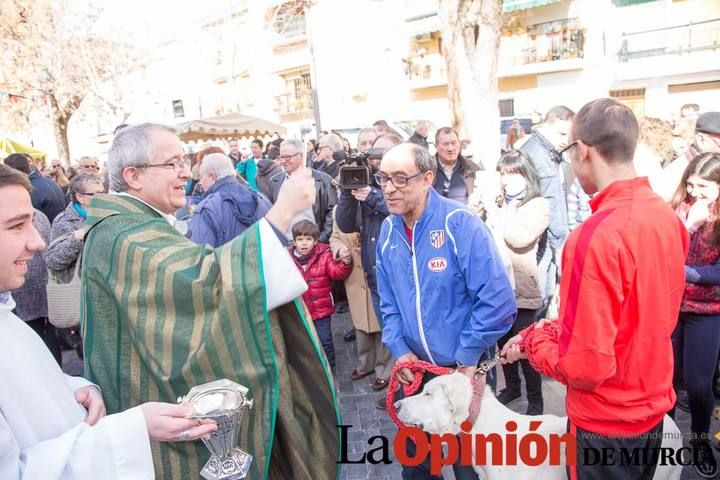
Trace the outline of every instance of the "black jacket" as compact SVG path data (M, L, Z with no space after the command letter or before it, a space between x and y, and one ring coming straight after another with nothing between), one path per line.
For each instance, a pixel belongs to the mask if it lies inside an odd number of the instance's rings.
M428 149L428 146L427 137L426 137L421 136L416 130L408 139L407 141L424 147L424 148Z
M331 178L326 174L312 169L312 175L315 181L316 198L312 208L316 223L320 231L319 241L322 243L328 243L332 233L333 223L332 211L337 203L337 194ZM274 204L277 200L282 185L285 180L286 176L285 172L281 172L273 177L270 181L270 201Z
M228 153L228 155L227 155L231 160L233 164L233 167L236 168L238 163L240 163L241 159L241 157L239 153L237 157L237 158L232 156L232 154Z
M269 159L263 159L257 162L257 172L255 180L258 190L267 197L271 198L270 183L273 177L278 174L283 172L282 167L274 161Z
M376 263L376 247L383 221L390 213L384 200L383 193L374 181L370 193L365 201L361 202L355 199L348 190L342 190L338 200L338 205L336 211L336 220L339 230L344 233L360 232L362 265L365 272L369 288L376 291L375 267ZM360 206L360 212L357 211Z
M450 179L446 177L439 158L436 153L436 159L435 178L433 186L438 193L443 196L467 205L469 197L474 192L476 172L482 169L477 164L461 155L458 156L453 173Z
M41 175L34 170L29 176L32 186L31 200L33 207L44 213L52 224L57 215L64 210L67 204L67 200L60 187L54 181L47 177Z
M333 179L334 179L338 176L340 168L344 166L345 162L342 160L339 161L335 160L331 164L323 163L318 170L328 175Z

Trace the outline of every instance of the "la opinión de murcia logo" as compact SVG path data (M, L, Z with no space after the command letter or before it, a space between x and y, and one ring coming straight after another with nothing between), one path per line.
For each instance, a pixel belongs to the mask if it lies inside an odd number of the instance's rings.
M472 425L466 421L461 424L460 434L428 434L418 427L401 427L393 440L393 451L396 459L404 466L417 466L429 458L431 475L440 475L444 465L454 465L459 459L461 464L469 466L481 465L504 466L523 465L533 467L547 464L552 466L575 465L579 461L585 465L678 465L687 466L696 461L690 448L684 447L679 449L655 447L649 448L617 449L605 448L584 448L578 460L576 438L572 433L542 435L538 432L543 421L530 421L530 432L519 436L515 433L518 427L517 422L509 421L505 424L506 432L485 434L471 433ZM367 440L368 450L351 458L348 449L348 434L353 425L337 425L341 432L341 454L338 464L390 464L390 441L383 435L372 436ZM415 455L408 454L406 446L408 438L415 442Z

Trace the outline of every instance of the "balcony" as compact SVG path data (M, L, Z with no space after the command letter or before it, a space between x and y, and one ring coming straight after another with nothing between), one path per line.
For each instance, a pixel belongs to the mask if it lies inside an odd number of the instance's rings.
M293 4L288 3L284 5L276 12L272 26L273 38L272 40L274 53L280 54L307 47L307 28L305 15L300 7L299 11Z
M498 77L508 77L582 69L584 62L584 51L586 31L579 26L578 19L573 18L544 23L520 28L511 34L502 35L498 63ZM406 73L410 84L410 88L414 90L439 86L447 84L446 64L441 53L428 53L421 47L414 55L406 59Z
M624 62L634 59L665 55L677 55L710 50L714 51L720 49L720 19L713 19L700 22L677 26L667 27L631 33L622 33L622 47L618 53L619 61Z
M281 116L281 121L294 121L303 119L312 118L313 114L313 103L311 90L304 90L299 92L291 92L285 93L275 96L275 106L274 111Z
M711 72L720 68L720 19L713 19L699 22L622 34L621 39L621 47L618 53L618 78L622 80L707 72Z
M406 60L407 63L406 70L410 84L410 88L414 90L439 86L447 85L447 81L446 64L443 56L438 53L427 54L422 51L415 56Z
M508 35L507 29L501 39L498 63L498 76L512 76L544 73L582 68L586 35L586 31L579 26L579 21L576 17L522 27Z

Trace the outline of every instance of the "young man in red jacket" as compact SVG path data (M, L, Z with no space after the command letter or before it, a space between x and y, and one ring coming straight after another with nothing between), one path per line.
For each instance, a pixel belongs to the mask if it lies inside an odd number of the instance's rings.
M291 255L308 285L308 290L302 295L303 299L309 310L321 343L331 367L335 367L335 354L331 328L331 316L334 311L334 304L332 296L332 281L340 281L345 279L352 273L352 256L348 249L344 248L340 250L340 258L335 260L328 244L319 243L320 231L314 223L308 220L303 220L294 225L292 229L294 246L290 248Z
M577 465L569 468L569 479L651 478L657 465L584 465L584 449L610 448L616 460L621 458L621 449L651 449L660 446L664 415L674 406L676 396L672 387L673 361L671 335L676 323L685 282L684 265L689 244L688 235L679 218L650 188L647 178L636 176L633 159L639 128L631 109L612 99L597 99L584 106L574 118L568 145L564 150L569 154L573 170L585 192L594 196L590 203L594 214L569 235L563 251L559 318L555 321L545 320L525 330L505 345L501 354L507 363L527 357L536 370L567 385L566 407L571 431L577 438Z

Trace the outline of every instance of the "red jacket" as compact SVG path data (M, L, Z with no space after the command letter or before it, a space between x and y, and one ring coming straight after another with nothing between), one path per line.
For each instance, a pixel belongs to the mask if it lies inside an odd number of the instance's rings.
M528 328L522 332L528 358L541 373L554 377L567 386L566 408L570 421L584 430L608 436L629 436L647 432L661 421L665 413L671 409L676 399L672 386L673 362L671 335L676 324L685 283L684 266L689 244L688 234L680 219L650 188L645 177L612 183L590 201L594 214L569 235L563 251L560 312L558 321L543 329Z
M714 215L704 223L696 230L690 234L690 248L686 262L687 266L705 266L716 265L720 257L720 250L713 245L712 240L713 227L715 219ZM716 315L720 313L720 286L688 283L686 285L680 311L708 315ZM686 220L692 203L686 201L677 208L677 213L684 222Z
M341 281L347 278L352 271L352 263L347 264L333 258L330 248L327 244L317 243L311 258L304 267L295 256L295 246L290 249L291 256L295 262L308 285L308 289L302 296L310 312L312 319L316 320L331 316L334 312L334 304L331 291L332 287L331 280Z

